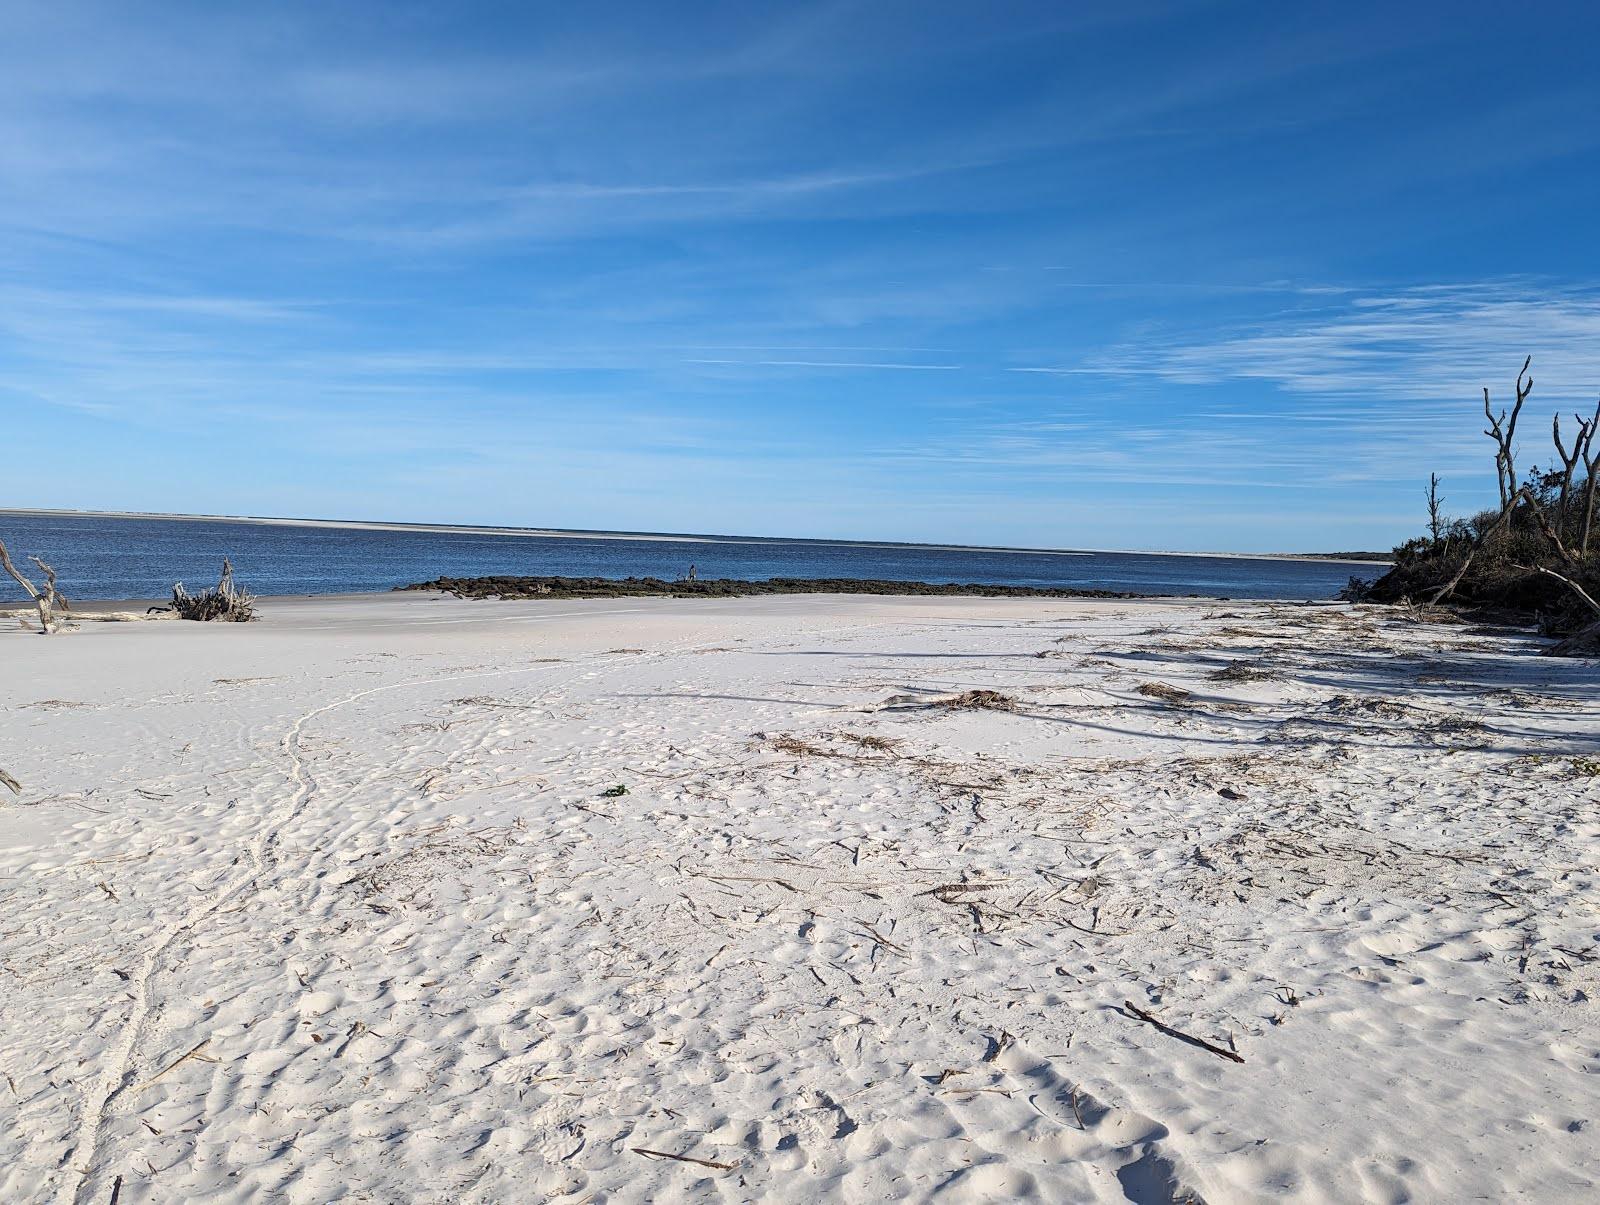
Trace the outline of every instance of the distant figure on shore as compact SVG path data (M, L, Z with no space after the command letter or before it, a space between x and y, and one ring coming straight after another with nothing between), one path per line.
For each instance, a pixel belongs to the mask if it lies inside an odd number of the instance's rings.
M686 580L691 581L696 581L696 567L692 562L689 567Z

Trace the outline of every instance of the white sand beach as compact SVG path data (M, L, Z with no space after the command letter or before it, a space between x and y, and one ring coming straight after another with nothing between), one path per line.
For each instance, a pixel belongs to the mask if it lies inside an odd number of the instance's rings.
M478 602L400 595L268 602L256 625L91 622L49 639L0 623L0 764L23 788L0 806L0 1200L14 1203L1042 1200L1055 1202L1592 1200L1600 1180L1600 693L1591 663L1536 658L1533 640L1363 608L1266 604L807 597L717 601Z

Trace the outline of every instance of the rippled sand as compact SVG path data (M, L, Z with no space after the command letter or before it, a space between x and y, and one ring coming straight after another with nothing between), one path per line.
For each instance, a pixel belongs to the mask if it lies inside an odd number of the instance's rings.
M401 597L272 602L256 626L94 622L58 639L0 630L0 763L24 788L0 813L0 1199L7 1201L573 1201L772 1200L1327 1201L1579 1200L1598 1175L1600 695L1590 664L1538 660L1518 637L1416 623L1377 610L1267 605L807 597L697 602L496 603Z

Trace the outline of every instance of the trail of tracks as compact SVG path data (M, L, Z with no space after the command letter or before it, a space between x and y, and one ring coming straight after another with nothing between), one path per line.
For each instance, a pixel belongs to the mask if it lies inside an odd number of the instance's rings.
M414 678L355 692L310 709L293 720L279 744L288 765L289 796L279 810L263 818L256 836L247 849L248 868L209 895L156 937L130 979L133 1003L109 1063L80 1095L78 1132L64 1164L66 1173L56 1197L60 1205L77 1205L88 1200L86 1194L95 1184L104 1124L118 1098L132 1087L132 1060L153 1008L151 985L170 949L186 936L194 933L224 906L257 888L273 869L284 829L300 816L317 791L317 781L308 771L302 745L306 726L322 716L374 696L418 687L536 673L542 668L524 665L517 668ZM548 691L617 668L683 655L699 647L714 647L713 643L685 641L654 654L621 656L583 664L579 671L545 684ZM851 632L884 626L893 620L849 626Z
M319 717L369 697L414 687L538 672L535 668L523 666L512 669L416 678L355 692L312 709L295 718L281 740L281 749L289 764L288 778L292 788L284 807L263 819L258 834L247 850L251 867L190 910L182 919L161 932L132 977L133 1004L110 1062L80 1100L78 1134L67 1162L68 1174L57 1197L65 1205L77 1205L93 1182L103 1123L117 1097L131 1086L131 1059L152 1008L150 986L167 951L184 936L192 932L225 905L257 886L271 868L283 829L300 815L316 791L316 781L307 770L301 742L306 725ZM575 674L547 685L553 689L583 675Z

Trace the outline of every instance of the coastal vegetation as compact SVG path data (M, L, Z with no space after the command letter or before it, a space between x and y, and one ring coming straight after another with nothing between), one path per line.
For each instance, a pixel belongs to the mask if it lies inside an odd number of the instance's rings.
M1489 388L1483 389L1485 435L1493 441L1499 505L1464 518L1445 517L1438 475L1431 475L1427 491L1428 531L1396 547L1393 568L1374 583L1353 580L1345 596L1360 601L1439 605L1447 603L1501 618L1534 621L1543 633L1561 638L1548 652L1557 655L1600 655L1600 536L1594 525L1600 460L1600 404L1590 418L1574 413L1570 442L1563 438L1561 415L1552 420L1553 461L1518 473L1516 436L1519 419L1533 389L1530 356L1517 376L1512 405L1495 409Z

